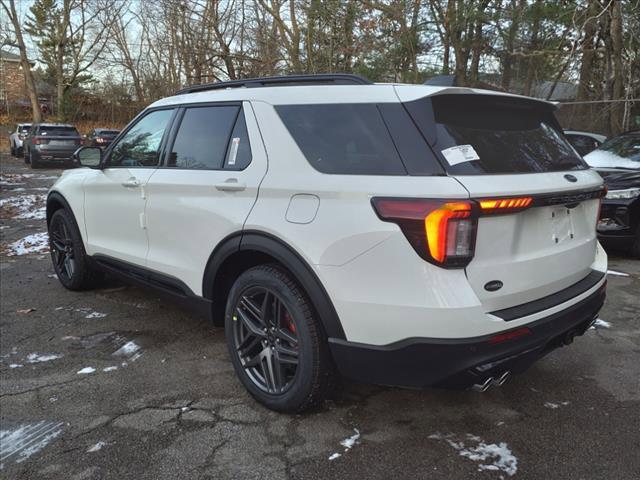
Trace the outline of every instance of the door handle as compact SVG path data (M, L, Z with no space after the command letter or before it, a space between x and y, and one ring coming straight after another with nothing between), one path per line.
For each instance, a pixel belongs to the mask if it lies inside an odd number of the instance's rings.
M121 185L126 188L135 188L140 186L142 184L138 180L132 177L126 181L122 182L122 184Z
M229 178L224 182L215 184L215 189L222 191L227 191L231 192L238 191L242 191L246 189L246 184L242 182L238 182L237 178Z

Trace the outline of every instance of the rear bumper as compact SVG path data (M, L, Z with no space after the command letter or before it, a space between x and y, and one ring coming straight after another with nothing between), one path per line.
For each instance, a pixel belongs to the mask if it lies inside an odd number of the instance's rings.
M330 346L335 361L341 374L354 380L377 384L419 388L434 386L461 388L484 382L489 377L498 378L503 372L520 373L528 368L531 364L559 346L570 343L575 336L582 335L594 321L604 302L606 287L606 281L596 291L577 303L561 311L536 321L499 333L501 334L518 331L527 328L530 333L499 343L492 342L496 334L463 339L441 339L413 338L383 346L368 345L330 338Z
M75 150L57 150L33 149L33 154L36 160L46 162L50 161L53 162L72 162L72 156Z

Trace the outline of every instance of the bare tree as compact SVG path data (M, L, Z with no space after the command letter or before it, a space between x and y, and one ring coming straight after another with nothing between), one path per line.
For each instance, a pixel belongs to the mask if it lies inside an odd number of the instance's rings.
M1 4L13 26L15 37L15 41L14 46L18 47L20 53L21 65L32 109L32 118L34 123L42 122L42 117L33 74L31 70L31 65L27 55L27 52L22 32L22 28L15 6L14 0L0 0Z

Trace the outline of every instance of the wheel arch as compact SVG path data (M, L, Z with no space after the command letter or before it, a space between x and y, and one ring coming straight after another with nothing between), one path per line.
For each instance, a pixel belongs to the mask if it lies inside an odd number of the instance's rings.
M247 269L257 265L268 263L278 263L291 274L308 296L321 322L325 332L329 338L346 339L340 320L329 296L317 275L305 260L287 243L273 235L258 231L243 231L229 236L218 245L209 258L203 280L203 296L213 301L214 308L213 319L216 324L223 322L227 294L238 275ZM216 302L214 296L221 300Z

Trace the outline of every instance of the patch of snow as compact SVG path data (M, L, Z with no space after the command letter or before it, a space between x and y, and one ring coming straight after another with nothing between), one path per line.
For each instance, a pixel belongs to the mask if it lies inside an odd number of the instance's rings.
M117 370L119 368L116 366L108 366L110 367L103 368L102 371L104 372L108 372Z
M107 316L107 315L108 314L95 311L88 313L85 317L86 319L103 318Z
M3 217L6 217L14 219L36 219L40 220L46 218L46 210L45 206L46 196L41 194L29 194L1 199L0 200L0 209L2 209L4 214Z
M58 359L62 357L62 354L42 354L40 355L36 353L32 353L27 356L27 363L33 364L34 363L39 363L46 362Z
M10 363L9 368L13 369L15 368L19 368L23 367L23 364L11 364Z
M31 254L36 254L47 253L49 249L48 236L46 232L42 232L29 235L17 241L10 244L6 247L6 254L9 256L17 256Z
M90 374L95 372L96 371L95 368L91 367L85 367L78 371L77 374Z
M128 341L111 355L116 356L127 357L128 362L132 362L138 359L142 355L141 348L135 341Z
M443 434L437 433L429 436L428 438L436 440L443 440L458 452L460 456L464 457L479 463L478 467L478 471L501 471L510 476L516 475L517 470L517 459L513 454L506 443L502 442L495 444L487 444L479 437L474 435L468 434L462 439L456 437L452 434ZM469 441L476 445L468 446Z
M58 279L58 278L57 274L53 273L55 274L50 274L46 276L49 278Z
M101 441L99 441L94 445L87 449L87 453L92 453L98 451L103 448L106 444L105 442Z
M0 430L0 458L3 463L9 459L15 460L16 463L20 463L29 458L30 456L44 448L48 443L62 433L62 422L41 421L36 423L20 425L17 429L4 429Z
M342 456L343 455L337 452L332 454L327 458L331 461L336 459Z
M598 318L591 327L591 329L609 328L611 327L611 323L602 319Z
M626 277L630 276L629 274L612 270L607 270L607 275L621 276Z
M551 409L556 409L560 407L560 405L552 402L545 402L544 405L544 407Z
M360 438L360 433L357 428L356 430L354 427L355 434L341 441L340 444L347 450L351 449L358 441Z

